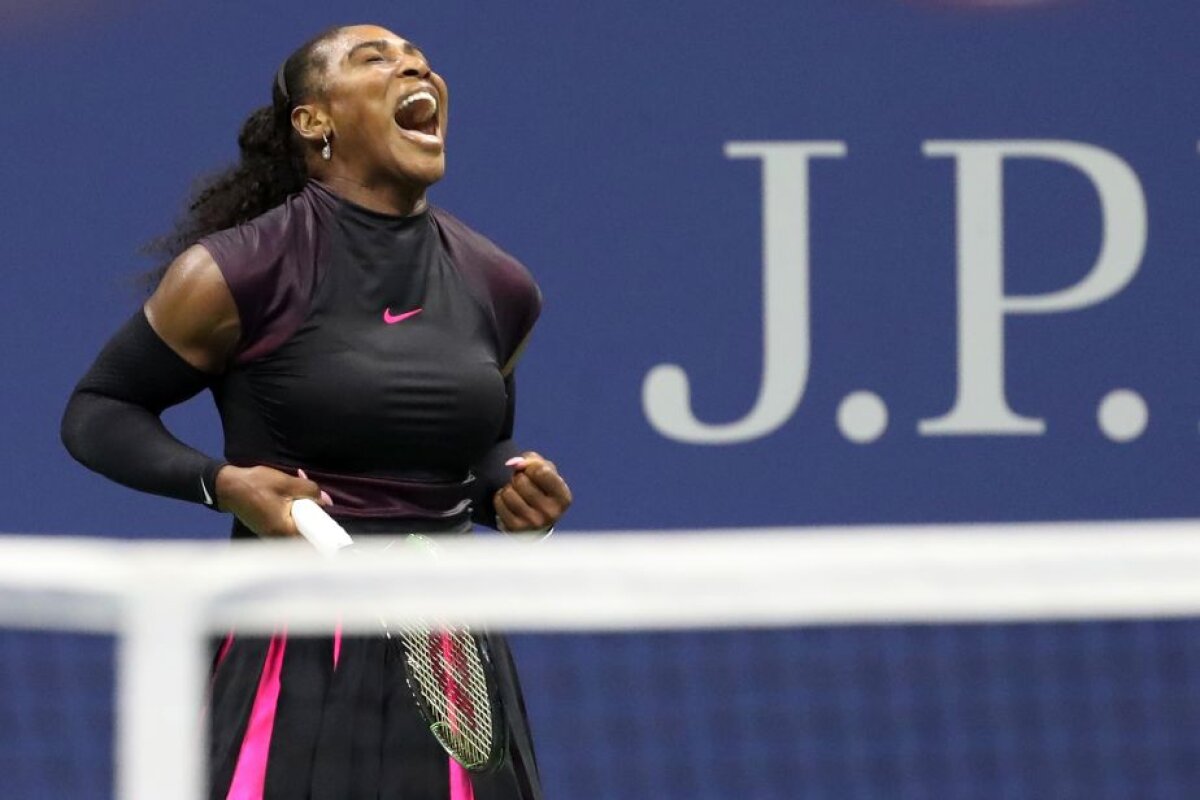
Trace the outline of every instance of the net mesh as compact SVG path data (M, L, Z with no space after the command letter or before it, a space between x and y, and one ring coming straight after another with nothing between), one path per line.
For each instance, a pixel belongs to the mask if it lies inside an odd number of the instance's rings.
M95 551L55 547L54 565L88 558L93 567L80 597L128 593L132 574L167 574L158 591L182 594L195 620L165 614L162 625L193 626L199 652L211 658L215 633L232 624L268 632L282 613L300 630L313 635L332 619L328 598L336 596L343 625L379 636L378 612L419 621L455 601L466 622L506 630L520 670L547 797L577 800L782 798L1194 798L1200 796L1200 584L1200 538L1180 526L1164 538L1130 525L1100 538L1081 530L1066 548L1041 546L1057 532L1016 537L1021 553L990 551L993 541L968 528L935 540L901 531L889 532L911 556L860 571L862 550L848 550L843 567L830 566L830 540L795 533L798 548L752 538L700 545L680 536L613 537L593 542L503 554L492 545L462 561L451 553L435 565L354 565L338 570L278 551L237 554L121 546L110 584L95 575L107 568ZM60 600L75 577L51 565L42 578L61 585L39 588L12 540L0 540L0 616L16 627L0 630L0 768L4 769L3 798L203 797L199 785L140 790L129 763L173 764L179 742L163 723L140 749L119 736L151 696L166 704L176 695L195 729L204 689L172 694L170 678L132 698L120 678L137 649L120 649L139 629L127 626L128 609L145 607L145 596L130 596L110 619L82 616ZM680 562L680 553L711 547L718 568ZM707 625L693 613L716 596L722 621ZM203 590L173 577L184 568L204 570ZM742 590L747 609L737 610L738 587L765 585L771 602ZM959 549L981 554L973 567L950 556ZM979 601L980 587L992 583L995 599ZM925 587L919 603L906 600L914 586ZM757 562L743 552L769 546ZM112 633L61 632L75 627Z

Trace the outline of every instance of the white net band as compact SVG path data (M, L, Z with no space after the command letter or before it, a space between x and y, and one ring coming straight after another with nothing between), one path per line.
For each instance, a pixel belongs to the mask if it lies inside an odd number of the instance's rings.
M1151 522L859 529L707 531L703 533L570 535L531 546L490 536L444 543L436 561L395 549L371 558L319 559L300 542L239 544L131 542L0 537L0 624L8 627L113 632L118 636L118 786L120 798L202 798L202 729L195 722L207 681L206 637L231 628L266 634L285 622L290 633L328 633L338 621L346 630L377 635L381 610L397 621L433 618L509 631L602 631L1044 620L1200 617L1200 536L1192 522Z
M585 630L871 623L875 622L1052 619L1190 615L1200 610L1200 525L1188 522L1101 523L791 530L721 530L702 533L571 535L528 546L491 537L444 543L436 562L392 550L367 559L320 560L302 542L235 544L119 541L0 536L0 623L6 626L111 631L122 627L126 600L152 594L187 599L207 629L240 628L270 631L284 615L293 631L327 632L331 625L330 608L337 608L348 630L377 631L380 607L417 619L436 616L492 627Z

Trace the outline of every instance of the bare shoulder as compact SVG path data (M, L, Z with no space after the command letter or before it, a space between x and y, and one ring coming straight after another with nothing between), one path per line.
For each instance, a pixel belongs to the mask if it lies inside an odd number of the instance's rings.
M240 336L240 323L237 307L227 282L212 255L202 246L197 245L188 249L172 262L159 285L145 305L145 313L152 328L176 353L197 368L210 373L223 372L235 349Z

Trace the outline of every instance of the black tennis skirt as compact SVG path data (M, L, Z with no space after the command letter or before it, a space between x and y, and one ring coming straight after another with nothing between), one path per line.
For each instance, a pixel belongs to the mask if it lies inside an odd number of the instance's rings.
M271 637L241 637L235 631L216 645L210 705L210 797L214 800L541 800L542 796L525 707L512 656L503 636L488 634L508 732L508 753L499 769L485 775L471 775L451 761L420 718L406 683L403 665L383 637L295 637L280 629ZM396 522L343 523L354 534L398 533Z

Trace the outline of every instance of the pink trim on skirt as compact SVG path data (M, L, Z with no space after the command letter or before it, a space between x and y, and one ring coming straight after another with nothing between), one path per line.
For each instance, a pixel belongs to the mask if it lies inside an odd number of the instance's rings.
M449 763L450 791L450 800L474 800L473 787L470 780L469 772L451 757Z
M259 683L239 755L227 800L263 800L269 750L280 690L280 678L288 634L284 632L271 637Z
M230 631L223 641L216 656L210 677L208 694L202 709L201 718L202 721L206 719L212 702L212 695L215 684L217 671L223 663L231 648L234 640L234 632Z
M227 635L222 644L216 657L213 672L215 676L216 669L219 669L229 652L234 641L234 632L230 631Z

